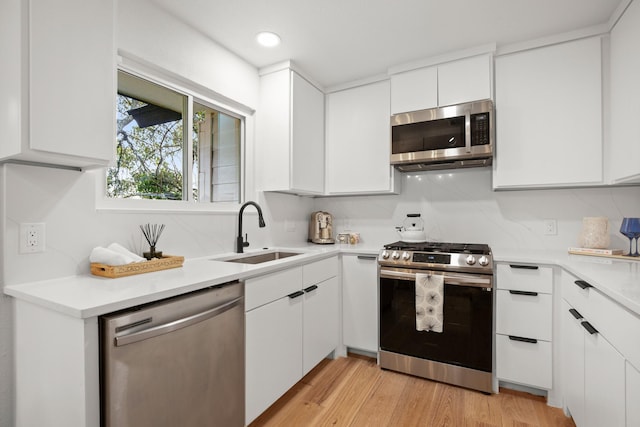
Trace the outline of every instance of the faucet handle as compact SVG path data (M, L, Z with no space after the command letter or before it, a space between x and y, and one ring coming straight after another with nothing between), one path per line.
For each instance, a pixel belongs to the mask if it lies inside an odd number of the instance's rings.
M242 247L247 247L251 244L248 241L248 235L249 234L245 233L245 238L242 245L244 246Z

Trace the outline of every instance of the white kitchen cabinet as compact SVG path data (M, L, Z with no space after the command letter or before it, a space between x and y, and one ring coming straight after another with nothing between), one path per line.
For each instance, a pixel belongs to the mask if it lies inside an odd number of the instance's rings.
M548 390L553 387L552 351L553 277L552 267L529 264L499 263L496 267L496 377L500 380Z
M258 181L261 190L288 192L299 194L322 194L324 190L324 93L292 69L286 67L262 75L260 79L260 97L256 123L256 163L260 176Z
M115 110L116 88L115 43L115 2L111 0L65 0L61 3L42 0L19 1L10 0L1 4L2 38L0 49L7 70L0 87L0 126L4 131L0 154L0 161L12 160L43 163L82 168L107 165L115 156Z
M390 120L390 82L385 80L336 92L329 93L326 97L326 195L397 193L399 189L398 173L390 164L391 147L390 142L391 133Z
M494 165L493 184L496 189L513 188L596 185L603 183L602 82L601 37L594 37L505 55L496 58L495 72L496 88L496 155Z
M305 375L321 361L337 348L339 343L339 278L335 276L329 279L305 288L303 322L303 370L301 374Z
M609 179L614 183L640 182L640 144L637 131L637 119L640 115L640 105L637 101L640 96L640 44L640 2L633 1L611 31L610 38L610 55L611 123L610 138L607 146L609 150Z
M489 54L485 54L454 61L442 64L438 66L438 102L440 106L444 106L473 101L488 99L493 99L492 92L492 70L493 56Z
M305 265L246 280L245 285L246 337L246 423L249 424L338 346L339 329L339 286L337 257L332 257Z
M378 337L378 297L377 256L343 254L342 259L342 290L343 310L342 314L343 324L343 343L346 347L373 353L377 353L379 348Z
M640 426L640 372L632 364L627 361L625 366L626 400L626 427Z
M427 67L395 74L390 76L391 90L391 114L396 114L438 107L438 70L437 66Z
M391 75L391 114L395 114L485 99L492 99L492 68L493 56L489 54L485 54L403 72Z
M616 334L610 336L606 333L612 328L619 329L621 324L615 320L617 311L624 310L585 282L568 273L563 272L562 289L563 302L562 306L563 360L563 387L565 395L565 405L573 417L578 427L607 425L624 426L626 417L625 388L625 356L620 352ZM626 338L631 340L631 330Z

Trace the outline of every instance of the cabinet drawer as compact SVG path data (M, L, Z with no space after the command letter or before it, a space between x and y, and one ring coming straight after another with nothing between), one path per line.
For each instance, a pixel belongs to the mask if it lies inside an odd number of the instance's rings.
M298 267L287 270L270 274L256 278L246 280L245 285L245 311L249 311L257 307L278 299L295 292L301 290L302 276L302 268Z
M589 302L588 310L583 315L590 324L595 328L632 364L637 367L640 366L640 327L640 318L595 289L590 289Z
M520 384L546 389L551 389L552 385L552 347L550 342L544 341L539 341L532 343L513 340L509 336L503 335L496 335L496 375L499 379Z
M561 289L562 297L574 308L579 311L582 316L587 317L590 303L589 303L591 291L595 291L588 282L581 280L569 273L563 270L562 277L562 282Z
M552 293L553 285L553 271L551 267L545 267L531 264L513 263L507 264L497 264L497 289L507 289L539 292L546 293Z
M547 341L551 341L552 337L552 295L548 294L536 293L523 295L518 293L524 291L502 290L497 290L497 297L496 322L496 333L508 335L513 335L533 338Z
M326 259L314 262L303 266L303 287L319 283L337 275L339 270L338 257L332 257Z

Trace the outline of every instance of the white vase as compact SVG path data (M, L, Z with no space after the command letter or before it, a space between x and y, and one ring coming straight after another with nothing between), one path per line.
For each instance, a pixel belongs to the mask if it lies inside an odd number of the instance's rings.
M610 243L609 224L607 217L583 217L583 226L580 234L578 243L580 247L586 248L603 249L608 248Z

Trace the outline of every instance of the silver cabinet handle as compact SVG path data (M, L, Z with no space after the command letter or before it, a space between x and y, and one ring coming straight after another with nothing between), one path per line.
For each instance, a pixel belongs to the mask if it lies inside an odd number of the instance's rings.
M225 312L240 304L244 297L242 296L223 304L199 313L170 322L124 336L115 337L115 347L130 344L185 328L216 316Z

